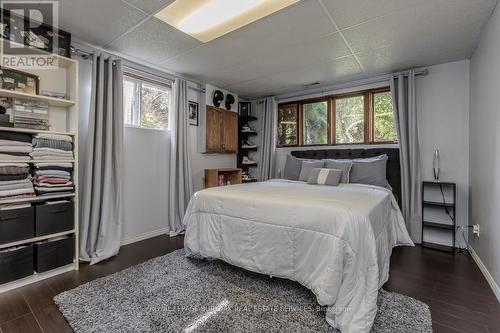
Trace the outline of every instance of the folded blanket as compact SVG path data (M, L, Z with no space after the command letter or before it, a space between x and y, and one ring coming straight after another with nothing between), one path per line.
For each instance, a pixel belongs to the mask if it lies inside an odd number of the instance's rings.
M8 153L0 153L0 161L5 160L28 161L32 160L28 153L22 153L10 152Z
M36 179L36 183L41 184L65 184L69 182L70 181L70 177L61 178L49 177L37 177Z
M73 164L71 163L35 163L35 167L39 169L46 169L52 167L58 167L62 168L73 169Z
M14 181L0 182L0 191L10 190L23 189L32 189L33 187L33 183L28 179L24 179L26 180L18 181ZM12 184L3 184L5 183L9 183L12 182Z
M25 146L13 145L10 146L6 145L0 145L0 153L8 153L12 152L17 153L29 153L33 151L33 147L29 146Z
M72 151L73 147L73 145L71 142L58 140L39 138L34 138L33 141L33 147L38 148L49 148L58 149L66 151Z
M0 174L0 181L4 181L21 180L25 179L28 177L28 173L24 174L12 175L4 175Z
M0 175L13 175L26 174L26 176L29 172L29 166L25 165L27 166L0 166Z
M63 156L45 155L35 155L31 156L31 158L36 160L55 161L71 161L73 160L73 156Z
M55 183L35 182L35 185L39 187L54 188L59 188L67 186L71 186L74 184L70 181L67 181L63 183Z
M35 186L36 191L40 193L58 192L73 191L74 189L74 187L73 186L61 187L49 188L51 187L45 187Z
M36 138L46 139L53 140L65 141L69 142L73 142L73 138L70 136L66 135L62 135L46 133L40 133L33 136Z
M18 199L27 198L31 198L35 196L36 195L33 191L33 193L29 193L23 194L14 195L0 196L0 200Z
M0 146L23 146L32 147L32 143L30 142L17 141L13 140L8 140L0 139Z
M59 149L44 147L40 148L34 148L32 153L35 154L55 155L72 155L72 151L67 151Z
M37 170L53 170L64 171L71 172L73 169L72 165L71 167L49 166L50 167L48 167L38 167Z
M64 176L68 177L71 176L71 173L67 171L57 170L36 170L35 173L35 175L40 176Z
M29 176L25 178L20 180L16 180L0 181L0 186L6 185L21 184L25 183L32 184L31 182L31 178Z
M0 139L3 140L10 140L15 141L26 142L31 144L32 142L32 135L30 134L16 132L10 131L0 131Z
M25 188L27 189L22 189L8 190L0 191L0 198L7 197L12 197L10 196L33 194L35 193L33 188Z

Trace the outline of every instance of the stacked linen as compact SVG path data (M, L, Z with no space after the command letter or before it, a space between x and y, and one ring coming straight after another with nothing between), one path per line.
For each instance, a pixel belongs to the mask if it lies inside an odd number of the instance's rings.
M32 144L32 138L30 134L21 133L6 131L0 131L0 161L13 160L19 161L26 162L31 160L30 155L33 149Z
M35 193L29 172L30 170L28 163L0 163L0 199L7 199L31 197L35 195Z
M32 143L33 145L33 150L30 155L33 159L54 160L73 160L73 141L71 136L64 135L60 135L44 133L34 135Z
M50 195L56 195L72 193L74 190L74 186L71 180L71 173L73 169L72 163L35 163L35 190L39 196Z

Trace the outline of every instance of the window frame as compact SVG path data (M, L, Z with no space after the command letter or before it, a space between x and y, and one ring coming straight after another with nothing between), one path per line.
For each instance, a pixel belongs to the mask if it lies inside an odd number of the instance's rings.
M171 129L170 115L172 103L172 85L168 83L153 79L150 78L145 75L141 75L128 71L123 71L123 85L126 79L134 81L141 83L138 88L139 108L137 117L138 121L138 124L125 123L125 118L124 121L124 127L138 128L148 130L165 131L169 132ZM168 127L164 128L154 128L144 127L140 125L141 120L142 98L142 87L143 83L145 83L163 88L170 90L169 110L168 119Z
M280 145L277 139L276 148L297 147L346 146L371 145L397 144L397 141L374 141L375 122L374 101L375 94L379 93L390 92L390 87L382 87L380 88L370 89L339 94L335 94L321 97L286 102L278 104L278 109L283 106L293 105L297 105L297 144L291 145ZM364 141L357 143L336 143L336 100L341 99L355 97L364 96ZM325 144L316 144L308 145L304 143L304 104L308 104L327 101L328 113L328 142Z

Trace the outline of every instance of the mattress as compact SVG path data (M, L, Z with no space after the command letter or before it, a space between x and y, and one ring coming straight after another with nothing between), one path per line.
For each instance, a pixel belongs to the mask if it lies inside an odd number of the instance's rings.
M284 180L272 180L259 183L212 188L197 192L190 201L183 222L186 228L185 247L187 255L200 258L219 259L251 271L297 281L312 291L320 305L327 306L326 319L330 325L344 332L369 332L374 321L377 309L376 303L379 288L388 280L390 255L393 247L401 245L413 245L405 226L403 218L392 192L380 187L355 184L342 184L338 186L311 185L303 182Z

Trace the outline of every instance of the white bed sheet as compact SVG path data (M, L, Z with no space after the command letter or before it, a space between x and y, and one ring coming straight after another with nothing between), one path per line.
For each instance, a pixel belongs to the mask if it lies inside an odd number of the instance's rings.
M219 259L248 270L296 281L307 287L315 294L320 305L327 306L326 319L330 325L344 332L369 332L374 321L377 309L376 302L379 288L388 280L390 254L393 247L401 245L413 245L406 229L402 215L392 193L388 190L380 187L354 184L342 184L338 187L308 184L301 182L282 180L271 180L265 182L214 188L199 191L192 198L184 218L186 228L185 247L188 256Z

